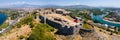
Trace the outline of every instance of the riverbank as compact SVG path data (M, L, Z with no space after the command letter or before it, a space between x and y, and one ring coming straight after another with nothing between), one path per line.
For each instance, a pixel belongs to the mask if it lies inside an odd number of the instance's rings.
M93 20L99 22L103 24L108 24L106 25L112 26L119 27L120 25L119 23L109 22L111 21L107 21L102 17L106 17L103 15L95 15L97 16L93 15L93 14L92 12L91 16Z
M0 25L1 25L7 20L8 16L6 14L0 13Z
M0 27L0 31L5 28L10 24L6 22L4 22Z
M103 20L113 23L120 24L120 22L111 21L104 19Z
M0 23L0 30L2 30L2 29L7 27L9 25L7 21L8 20L8 16L6 14L2 13L0 13L0 20L1 18Z

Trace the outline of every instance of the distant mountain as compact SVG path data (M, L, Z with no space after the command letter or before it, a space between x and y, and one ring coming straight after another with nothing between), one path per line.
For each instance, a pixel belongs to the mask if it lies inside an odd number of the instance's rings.
M41 5L43 6L39 6L39 8L62 8L62 6L54 5Z
M52 5L51 4L47 5L38 5L26 4L15 4L17 5L12 5L0 7L1 8L32 8L30 7L35 8L108 8L106 7L96 7L84 5L76 5L64 6ZM110 7L109 6L109 8L110 8Z
M85 5L72 5L70 6L64 6L64 8L96 8L94 7L93 7Z
M26 8L33 7L39 7L41 5L36 5L24 4L20 4L16 5L11 5L5 8L25 8L28 7Z
M15 5L11 5L3 7L0 7L1 8L24 8L28 7L29 9L29 7L42 8L92 8L92 7L84 5L74 5L68 6L64 6L52 5L37 5L25 4L17 4Z

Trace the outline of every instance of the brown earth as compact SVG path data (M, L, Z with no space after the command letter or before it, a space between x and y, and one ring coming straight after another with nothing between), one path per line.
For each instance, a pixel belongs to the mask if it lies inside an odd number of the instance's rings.
M10 33L7 33L2 36L0 36L0 40L20 40L20 36L24 36L26 39L28 37L32 30L31 29L29 26L30 25L25 25L20 28L15 28L10 31Z

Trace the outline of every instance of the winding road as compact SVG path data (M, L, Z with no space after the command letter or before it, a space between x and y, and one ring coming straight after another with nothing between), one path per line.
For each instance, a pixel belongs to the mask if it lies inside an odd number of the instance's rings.
M0 32L1 34L5 33L10 30L12 29L10 28L14 27L12 26L19 22L19 20L20 20L26 16L29 14L24 14L25 16L19 17L21 16L18 17L10 24L9 25L7 28L1 30Z

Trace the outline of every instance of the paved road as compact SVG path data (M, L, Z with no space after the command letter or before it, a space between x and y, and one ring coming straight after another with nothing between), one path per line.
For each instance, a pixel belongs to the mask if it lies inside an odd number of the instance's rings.
M24 14L25 16L19 17L14 20L7 28L1 30L0 33L2 33L2 34L10 30L13 26L14 25L20 21L17 21L22 19L22 18L28 15L29 14Z

